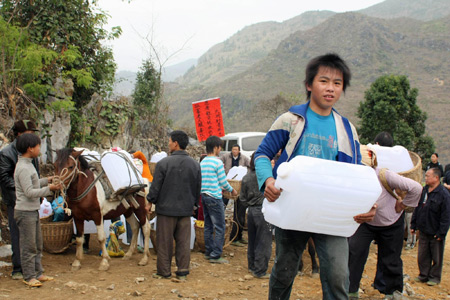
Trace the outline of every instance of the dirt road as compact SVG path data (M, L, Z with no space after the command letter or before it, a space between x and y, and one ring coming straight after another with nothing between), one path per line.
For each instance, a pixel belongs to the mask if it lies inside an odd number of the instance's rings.
M156 255L153 254L148 266L142 267L137 266L140 255L135 255L130 261L125 261L120 258L111 259L109 271L101 272L97 270L101 259L95 254L99 251L98 243L93 236L91 240L91 250L82 263L82 268L78 271L72 273L70 265L74 258L75 249L72 245L65 253L55 255L44 253L43 264L46 274L56 277L54 281L45 283L41 288L28 288L20 281L15 281L10 278L10 268L0 268L0 299L53 299L57 300L70 299L132 299L136 298L149 299L255 299L267 299L268 291L268 280L256 279L251 277L247 270L246 248L230 246L223 251L230 264L219 265L211 264L203 258L203 253L193 251L191 258L191 272L186 282L176 282L165 279L155 279L150 276L156 271ZM431 287L421 283L416 283L412 279L418 275L417 262L417 248L403 252L404 270L405 276L409 276L412 280L407 281L415 294L403 299L450 299L450 245L447 241L445 257L443 280L439 286ZM310 277L311 263L305 252L304 258L305 264L305 275L296 278L292 292L291 299L322 299L320 279ZM376 257L376 246L372 245L361 286L365 293L361 295L361 299L382 299L383 295L370 287L375 273Z

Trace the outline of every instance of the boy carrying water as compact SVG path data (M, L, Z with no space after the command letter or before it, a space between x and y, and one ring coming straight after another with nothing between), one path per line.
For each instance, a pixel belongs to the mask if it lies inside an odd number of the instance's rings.
M32 159L39 157L41 141L37 135L30 133L25 133L20 136L17 141L16 147L19 153L20 153L14 174L14 178L16 189L16 204L14 213L14 217L19 229L20 237L20 251L24 283L31 287L37 287L41 286L43 281L53 280L53 278L42 274L42 268L41 261L43 244L39 218L40 198L51 194L51 191L59 190L62 185L48 184L52 181L52 177L39 179L38 175L35 168L32 164Z

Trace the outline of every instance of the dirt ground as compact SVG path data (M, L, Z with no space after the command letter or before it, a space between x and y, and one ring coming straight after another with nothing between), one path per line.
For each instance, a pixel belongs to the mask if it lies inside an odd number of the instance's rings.
M156 270L156 256L152 250L152 256L147 266L141 267L137 265L141 254L134 255L132 259L127 261L120 258L111 258L110 269L105 272L97 271L101 259L97 255L100 246L93 235L90 244L91 250L84 258L81 269L73 272L70 265L74 258L75 247L71 246L64 254L52 254L44 253L43 264L45 274L56 277L54 281L46 282L39 288L28 288L20 281L11 280L11 267L0 268L0 298L13 299L101 299L129 299L140 297L147 299L267 299L268 293L268 280L252 278L247 270L246 247L228 246L224 251L224 255L231 263L222 265L211 264L203 258L203 253L196 251L191 251L191 272L186 282L177 282L166 279L155 279L151 276ZM446 248L443 279L440 285L432 287L422 283L417 283L412 280L418 274L417 263L417 247L412 250L403 251L404 275L412 279L406 281L412 288L414 296L404 296L404 299L450 299L450 279L447 274L450 270L450 242L447 242ZM322 299L320 279L311 277L311 262L305 251L304 257L305 267L305 275L296 277L290 299ZM360 295L362 299L382 299L384 295L380 294L370 286L375 273L376 257L376 245L372 245L370 254L361 283L361 287L364 293ZM269 271L273 263L273 256L270 264ZM174 263L171 271L175 271Z

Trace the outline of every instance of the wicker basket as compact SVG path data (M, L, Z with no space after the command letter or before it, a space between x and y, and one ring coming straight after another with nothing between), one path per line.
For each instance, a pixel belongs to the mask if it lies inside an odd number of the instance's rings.
M228 182L235 191L236 189L237 195L238 196L232 196L230 192L226 191L223 192L223 196L224 198L236 200L239 196L241 188L242 181L230 179L229 178Z
M73 226L73 219L66 221L56 222L52 222L52 216L48 217L40 220L41 224L41 229L43 241L43 246L44 250L50 253L61 253L65 251L70 245L74 231Z
M398 174L405 177L413 180L421 184L422 182L422 166L421 159L418 154L411 151L408 151L414 167L407 171L399 172ZM373 155L368 147L364 145L360 145L361 149L362 159L363 164L370 166L377 166L377 162L376 155ZM404 198L407 192L396 189L395 193L402 198ZM404 210L407 212L414 212L414 207L408 207Z
M195 233L195 247L201 252L205 252L204 228L205 227L200 227L195 224L194 223ZM231 243L235 238L234 236L230 241L230 235L232 227L232 224L235 223L232 219L226 219L225 237L224 242L224 247L222 248L225 248L231 244Z
M414 167L408 171L400 172L398 174L403 176L414 180L419 183L421 183L423 174L422 173L422 166L421 159L419 155L409 150L409 154L412 161Z

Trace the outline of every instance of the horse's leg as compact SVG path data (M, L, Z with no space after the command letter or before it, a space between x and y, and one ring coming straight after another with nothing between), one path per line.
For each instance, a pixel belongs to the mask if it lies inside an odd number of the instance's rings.
M149 250L150 230L150 224L146 217L145 218L145 222L142 226L142 230L144 235L144 251L143 256L139 263L138 264L139 266L143 266L147 265L149 256L150 254Z
M127 252L124 257L124 259L130 259L131 257L135 252L137 248L137 244L139 231L139 224L134 214L131 214L126 220L130 225L132 232L132 237L129 248Z
M100 265L99 268L100 271L105 271L109 269L109 265L108 261L110 258L105 245L106 241L106 238L104 230L103 221L103 215L100 220L100 225L96 225L97 228L97 232L98 240L100 243L102 250L102 260Z
M300 260L298 272L299 275L303 276L303 274L302 269L303 271L303 266L304 266L302 257L300 257Z
M80 270L81 266L81 261L83 258L83 251L82 246L84 242L84 220L74 219L77 232L76 239L76 257L73 263L72 264L72 271Z
M317 277L319 273L319 268L316 259L316 252L314 242L311 237L308 241L308 251L311 258L312 266L312 277Z

